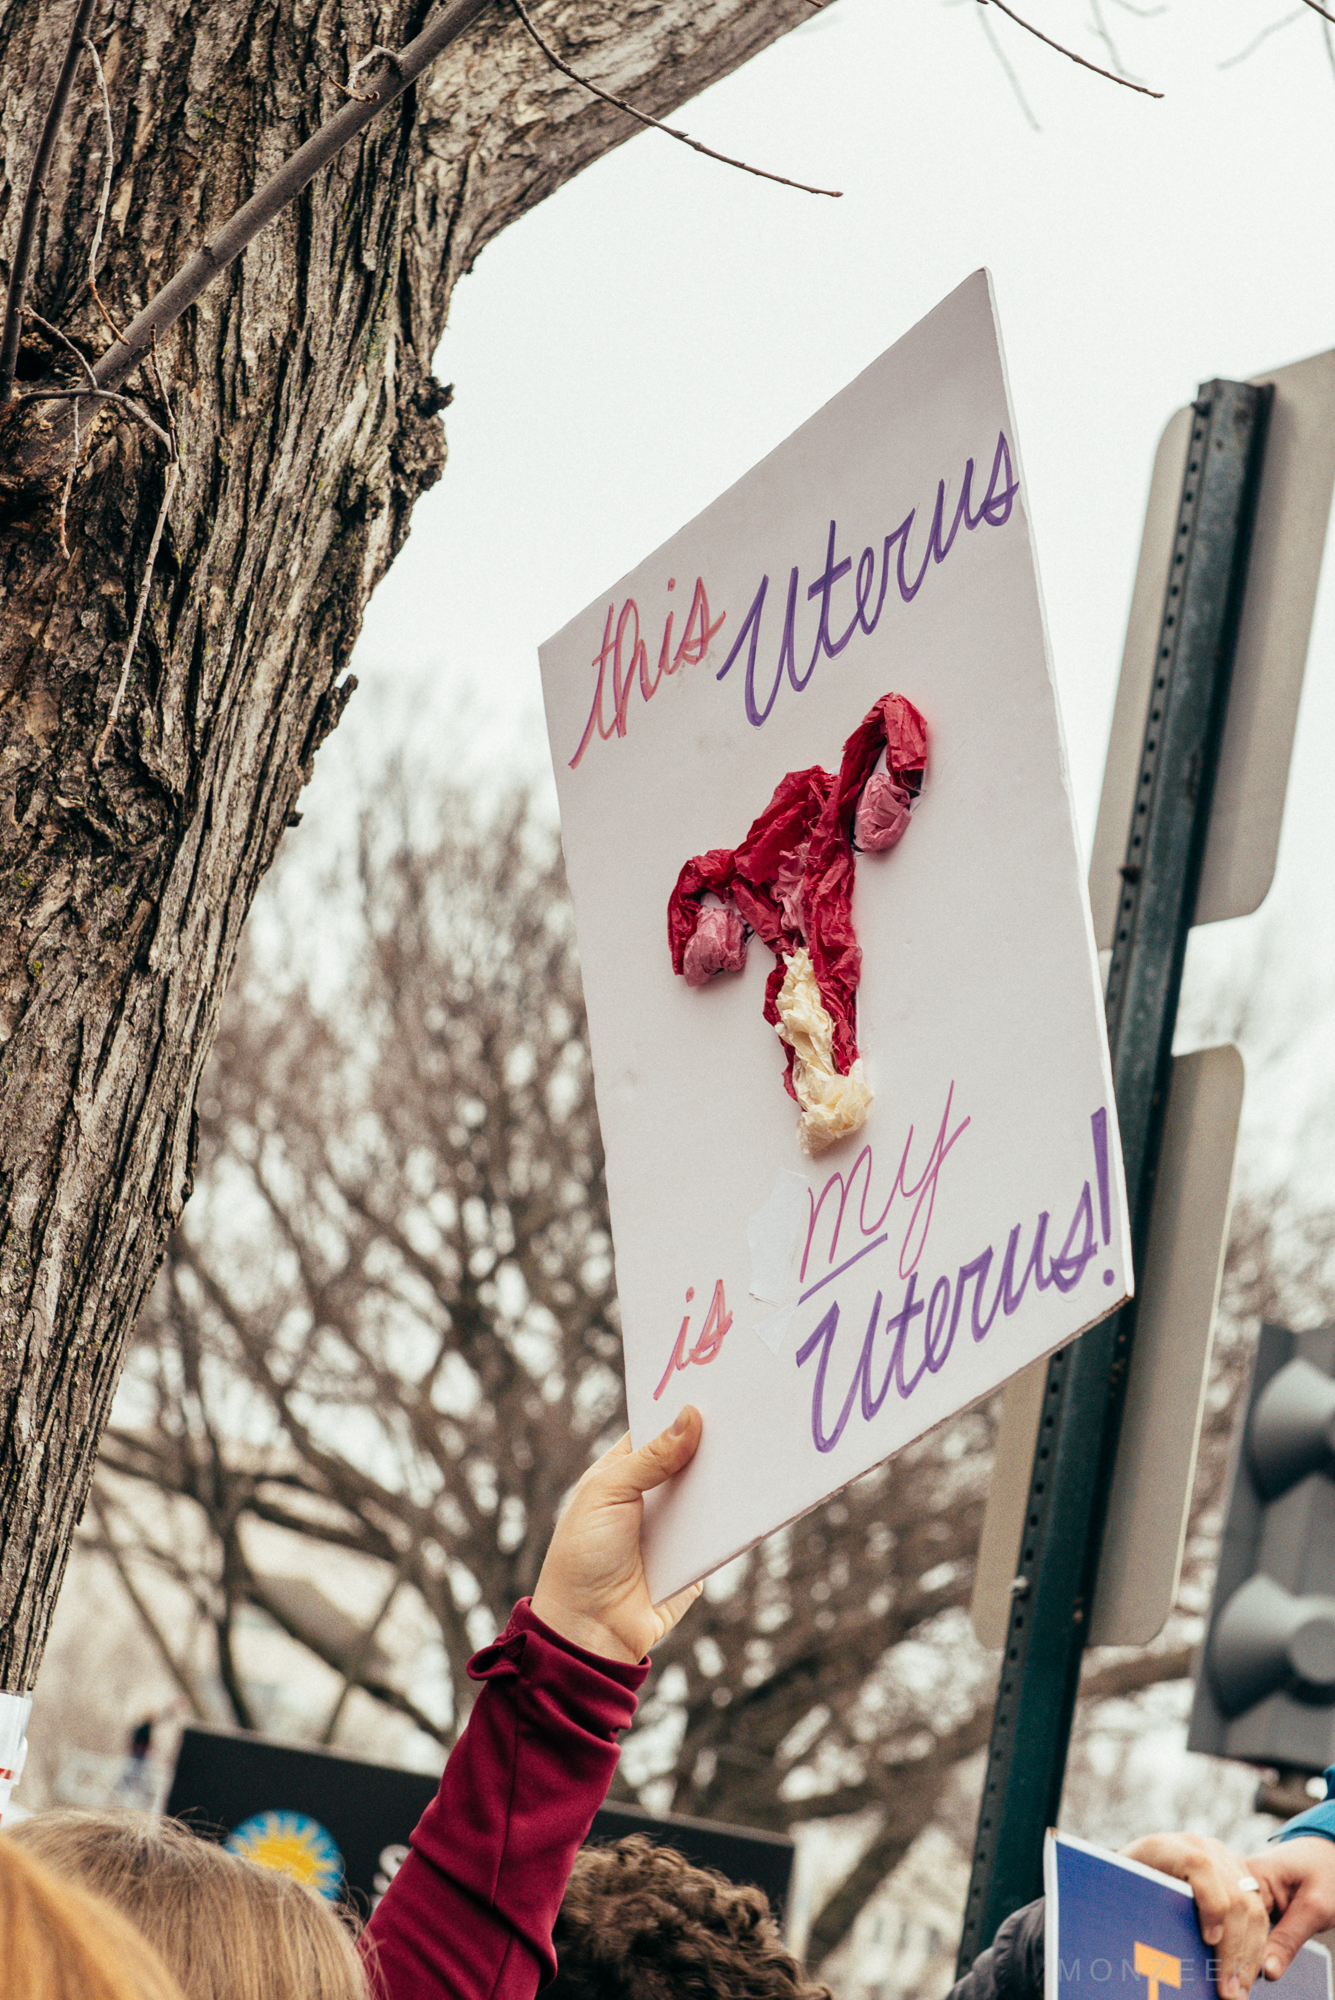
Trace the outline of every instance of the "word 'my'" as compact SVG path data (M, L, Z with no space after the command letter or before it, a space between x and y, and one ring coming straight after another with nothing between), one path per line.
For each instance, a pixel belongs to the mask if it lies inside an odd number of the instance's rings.
M907 1278L924 1253L938 1193L939 1177L945 1160L972 1122L968 1115L951 1124L955 1085L953 1079L948 1089L942 1119L917 1179L911 1178L909 1160L915 1137L915 1125L909 1126L899 1164L885 1202L878 1210L872 1190L875 1171L873 1147L865 1144L846 1174L835 1170L817 1194L809 1193L810 1217L798 1278L805 1286L810 1272L821 1270L819 1258L811 1262L818 1226L823 1221L831 1229L826 1264L833 1268L840 1249L846 1216L858 1177L862 1176L860 1201L855 1215L858 1249L837 1269L828 1269L810 1289L820 1289L874 1246L866 1240L880 1236L897 1196L912 1204L899 1253L899 1277ZM826 1201L837 1191L837 1204L825 1215Z

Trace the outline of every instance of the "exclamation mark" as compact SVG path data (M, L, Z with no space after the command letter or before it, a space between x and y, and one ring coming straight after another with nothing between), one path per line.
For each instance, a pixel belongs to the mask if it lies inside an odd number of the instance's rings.
M1092 1138L1096 1161L1102 1235L1105 1246L1111 1245L1111 1210L1107 1136L1107 1109L1101 1106L1091 1117ZM1109 1267L1102 1273L1105 1286L1112 1286L1116 1281L1115 1271Z

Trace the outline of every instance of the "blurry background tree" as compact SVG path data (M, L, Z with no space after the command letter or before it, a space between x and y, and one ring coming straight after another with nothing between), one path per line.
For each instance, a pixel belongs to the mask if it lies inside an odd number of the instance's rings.
M270 1719L237 1659L237 1631L260 1610L331 1669L329 1702L302 1726L318 1737L363 1740L347 1702L360 1689L443 1749L467 1713L466 1659L532 1586L561 1496L624 1423L611 1243L572 921L555 836L518 795L484 815L462 793L435 797L398 774L378 784L359 828L355 897L329 883L321 921L250 955L236 983L201 1096L201 1185L140 1321L116 1418L105 1439L89 1531L131 1593L183 1701L198 1715L260 1727ZM703 1602L663 1649L617 1784L651 1806L775 1829L860 1818L859 1851L811 1925L812 1959L832 1952L987 1740L996 1667L969 1630L967 1608L996 1417L987 1405L963 1415L711 1580ZM1234 1396L1256 1312L1272 1305L1276 1275L1269 1214L1241 1209L1182 1612L1151 1651L1091 1657L1085 1707L1184 1675L1206 1590Z

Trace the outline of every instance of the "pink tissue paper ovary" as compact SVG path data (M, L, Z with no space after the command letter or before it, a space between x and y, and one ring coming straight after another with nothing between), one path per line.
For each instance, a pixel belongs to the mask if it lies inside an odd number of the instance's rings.
M847 740L837 776L816 767L786 775L736 850L714 849L685 863L668 903L668 934L674 971L694 987L743 968L749 936L756 933L776 956L766 986L764 1015L786 1047L785 1087L800 1106L799 1138L811 1155L861 1128L871 1101L856 1042L856 997L862 963L851 914L855 852L885 852L900 842L924 787L928 737L922 715L903 695L883 696Z

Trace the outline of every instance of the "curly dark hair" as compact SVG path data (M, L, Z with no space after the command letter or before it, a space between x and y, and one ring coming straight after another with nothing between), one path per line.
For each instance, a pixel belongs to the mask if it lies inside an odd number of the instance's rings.
M737 1886L717 1872L696 1866L671 1847L657 1846L640 1833L606 1846L587 1847L577 1856L554 1931L559 1970L545 2000L832 2000L829 1987L810 1981L798 1961L784 1947L766 1897L758 1888Z

